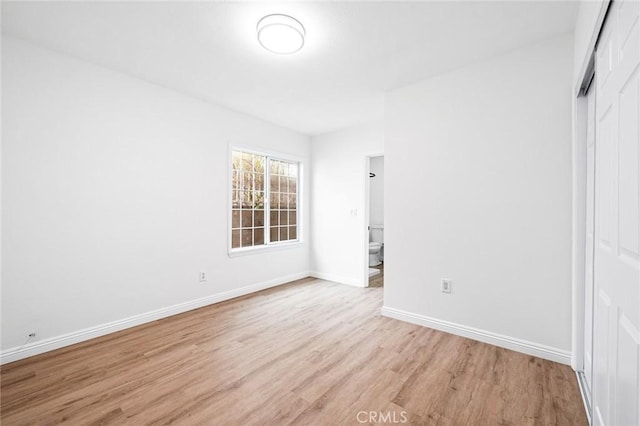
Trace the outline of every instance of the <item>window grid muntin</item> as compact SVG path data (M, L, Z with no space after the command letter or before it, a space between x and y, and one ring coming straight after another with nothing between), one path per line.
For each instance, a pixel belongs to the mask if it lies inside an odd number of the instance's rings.
M269 175L270 194L269 213L269 239L271 243L284 243L298 240L298 185L299 167L298 163L272 158L270 160L268 169ZM289 224L289 217L295 217L295 224ZM292 188L291 182L295 182L295 186Z
M299 241L299 184L300 166L299 162L277 158L262 154L232 150L232 194L231 249L235 250L244 248L268 246ZM277 224L272 226L272 212L277 214ZM259 176L262 182L255 183ZM278 190L272 192L272 186ZM263 226L255 226L258 222ZM262 164L257 164L261 158ZM251 189L247 189L247 182Z

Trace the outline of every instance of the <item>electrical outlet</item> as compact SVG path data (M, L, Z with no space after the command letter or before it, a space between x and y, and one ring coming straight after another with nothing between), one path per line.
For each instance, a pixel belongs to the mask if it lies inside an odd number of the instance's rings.
M442 279L441 282L441 292L450 294L452 291L452 280L448 279Z
M199 275L199 280L200 282L204 282L207 281L206 273L204 272L200 272Z

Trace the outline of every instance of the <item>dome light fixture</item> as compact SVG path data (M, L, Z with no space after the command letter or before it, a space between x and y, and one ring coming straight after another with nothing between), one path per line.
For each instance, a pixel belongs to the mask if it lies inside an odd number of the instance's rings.
M297 20L290 16L282 14L270 14L259 20L257 26L257 38L260 44L267 50L273 53L280 54L291 54L300 50L304 45L306 33L303 25Z

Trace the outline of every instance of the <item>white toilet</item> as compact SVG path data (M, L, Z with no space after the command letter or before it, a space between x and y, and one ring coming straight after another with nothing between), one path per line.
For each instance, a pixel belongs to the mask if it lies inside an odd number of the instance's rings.
M381 265L383 258L383 225L371 225L369 233L369 267Z

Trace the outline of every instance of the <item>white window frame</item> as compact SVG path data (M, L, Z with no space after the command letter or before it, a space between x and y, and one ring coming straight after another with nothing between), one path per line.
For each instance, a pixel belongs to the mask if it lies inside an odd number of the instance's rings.
M262 149L244 145L230 144L227 157L228 178L227 182L228 198L227 202L228 218L227 229L228 237L227 248L229 257L257 254L263 252L294 248L302 245L304 233L303 211L304 184L303 180L304 172L304 160L299 157L270 150ZM256 246L232 248L233 202L233 151L238 151L251 154L264 156L266 158L265 165L265 197L264 232L265 244ZM270 242L270 210L271 200L269 159L278 160L297 163L297 183L296 212L297 240Z

